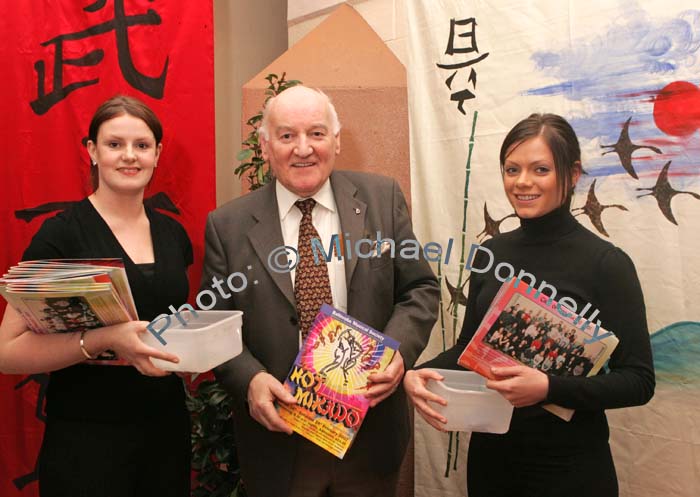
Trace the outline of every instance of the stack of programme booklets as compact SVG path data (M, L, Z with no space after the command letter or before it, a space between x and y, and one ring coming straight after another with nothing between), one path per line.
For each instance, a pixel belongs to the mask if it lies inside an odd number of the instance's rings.
M24 261L13 267L0 279L0 294L24 319L29 329L36 333L77 332L137 320L138 316L122 260L118 259L55 259L47 260ZM112 352L108 351L92 363L103 364L121 364Z

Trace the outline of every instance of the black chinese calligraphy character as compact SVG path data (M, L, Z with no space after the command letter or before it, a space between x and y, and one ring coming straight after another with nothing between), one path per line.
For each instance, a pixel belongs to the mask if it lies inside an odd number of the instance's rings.
M475 30L476 28L476 22L475 18L470 18L462 20L455 20L453 17L450 21L450 33L447 48L445 53L449 55L454 55L454 53L463 53L478 52ZM454 48L455 36L455 26L471 26L470 31L456 35L461 38L466 38L470 39L470 46L461 48Z
M475 18L470 18L456 21L453 17L450 21L450 33L445 54L452 56L455 54L463 54L475 52L479 53L476 37L476 28L477 24ZM446 85L451 91L453 81L459 69L471 66L480 62L489 56L489 51L473 59L452 64L436 64L439 68L444 69L453 70L452 74L444 81ZM466 114L464 107L464 101L475 98L475 95L470 89L466 88L451 94L451 100L458 102L458 109L462 114ZM475 68L471 67L468 82L472 84L472 88L476 89L477 75ZM469 42L466 46L455 46L456 42L456 38L466 38ZM467 32L456 33L456 26L470 26Z
M78 201L58 201L45 203L37 206L15 211L15 218L29 223L34 219L45 214L57 211L62 211L67 209ZM152 196L145 198L143 204L151 209L158 209L170 212L180 216L180 211L166 193L162 192L158 192Z
M144 14L126 16L124 9L124 0L114 0L114 15L113 19L78 32L59 35L41 44L41 46L54 46L54 60L52 90L46 94L46 68L43 60L35 62L34 67L38 76L37 89L37 98L29 103L36 114L41 115L77 89L99 83L99 78L75 82L64 86L63 77L63 66L93 66L102 61L104 54L103 49L96 49L81 57L73 58L64 58L64 42L83 39L106 33L113 30L115 33L118 61L124 79L133 87L154 98L162 98L169 61L167 57L160 75L156 77L147 76L138 71L134 65L129 47L128 28L139 25L160 25L161 19L157 12L150 9ZM83 9L88 12L94 12L104 7L107 0L99 0Z

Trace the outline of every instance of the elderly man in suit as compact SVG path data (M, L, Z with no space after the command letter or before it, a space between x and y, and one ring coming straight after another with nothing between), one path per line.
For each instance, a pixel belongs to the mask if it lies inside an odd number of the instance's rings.
M275 180L266 186L223 205L209 214L206 229L206 252L202 282L205 288L237 271L246 274L249 283L245 290L218 301L216 308L243 310L243 353L216 369L216 376L233 398L235 433L243 482L250 497L311 496L393 496L400 467L411 431L407 403L401 382L404 370L411 367L426 344L437 315L439 289L434 274L423 257L400 258L399 242L414 237L404 197L394 179L369 174L333 171L335 159L340 150L340 124L329 98L319 91L299 86L288 89L267 102L259 134L264 157L270 164ZM283 385L311 319L317 312L323 300L401 342L400 349L385 371L373 375L366 393L371 406L352 446L342 461L293 432L277 413L275 402L294 403L294 399ZM396 245L396 258L388 250L371 258L358 259L355 253L320 264L309 263L309 250L303 250L310 232L328 247L333 233L353 242L380 234L383 240L393 239ZM269 254L282 245L298 248L301 260L291 273L269 266Z

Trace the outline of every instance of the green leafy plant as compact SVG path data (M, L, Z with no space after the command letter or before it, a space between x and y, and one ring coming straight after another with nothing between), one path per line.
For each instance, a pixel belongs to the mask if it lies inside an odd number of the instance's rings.
M250 185L250 189L254 190L270 182L272 178L272 174L269 167L265 167L265 161L262 155L262 151L259 140L258 129L262 121L263 109L247 120L246 124L252 128L246 139L242 143L242 148L237 155L237 159L241 164L233 171L240 177L246 174ZM270 74L265 78L269 84L265 91L266 98L264 103L266 104L268 100L288 88L301 84L301 80L285 80L286 73L282 73L281 77L275 74Z
M232 406L230 397L216 380L203 380L192 389L186 389L186 403L191 415L192 423L192 468L197 474L191 497L245 497L246 494L242 484L233 433ZM193 375L193 383L198 376Z

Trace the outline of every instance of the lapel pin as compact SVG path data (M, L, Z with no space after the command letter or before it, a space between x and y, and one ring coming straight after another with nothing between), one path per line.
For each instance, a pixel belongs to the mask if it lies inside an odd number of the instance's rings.
M354 208L355 214L359 215L361 211L359 208L355 208L355 210Z

